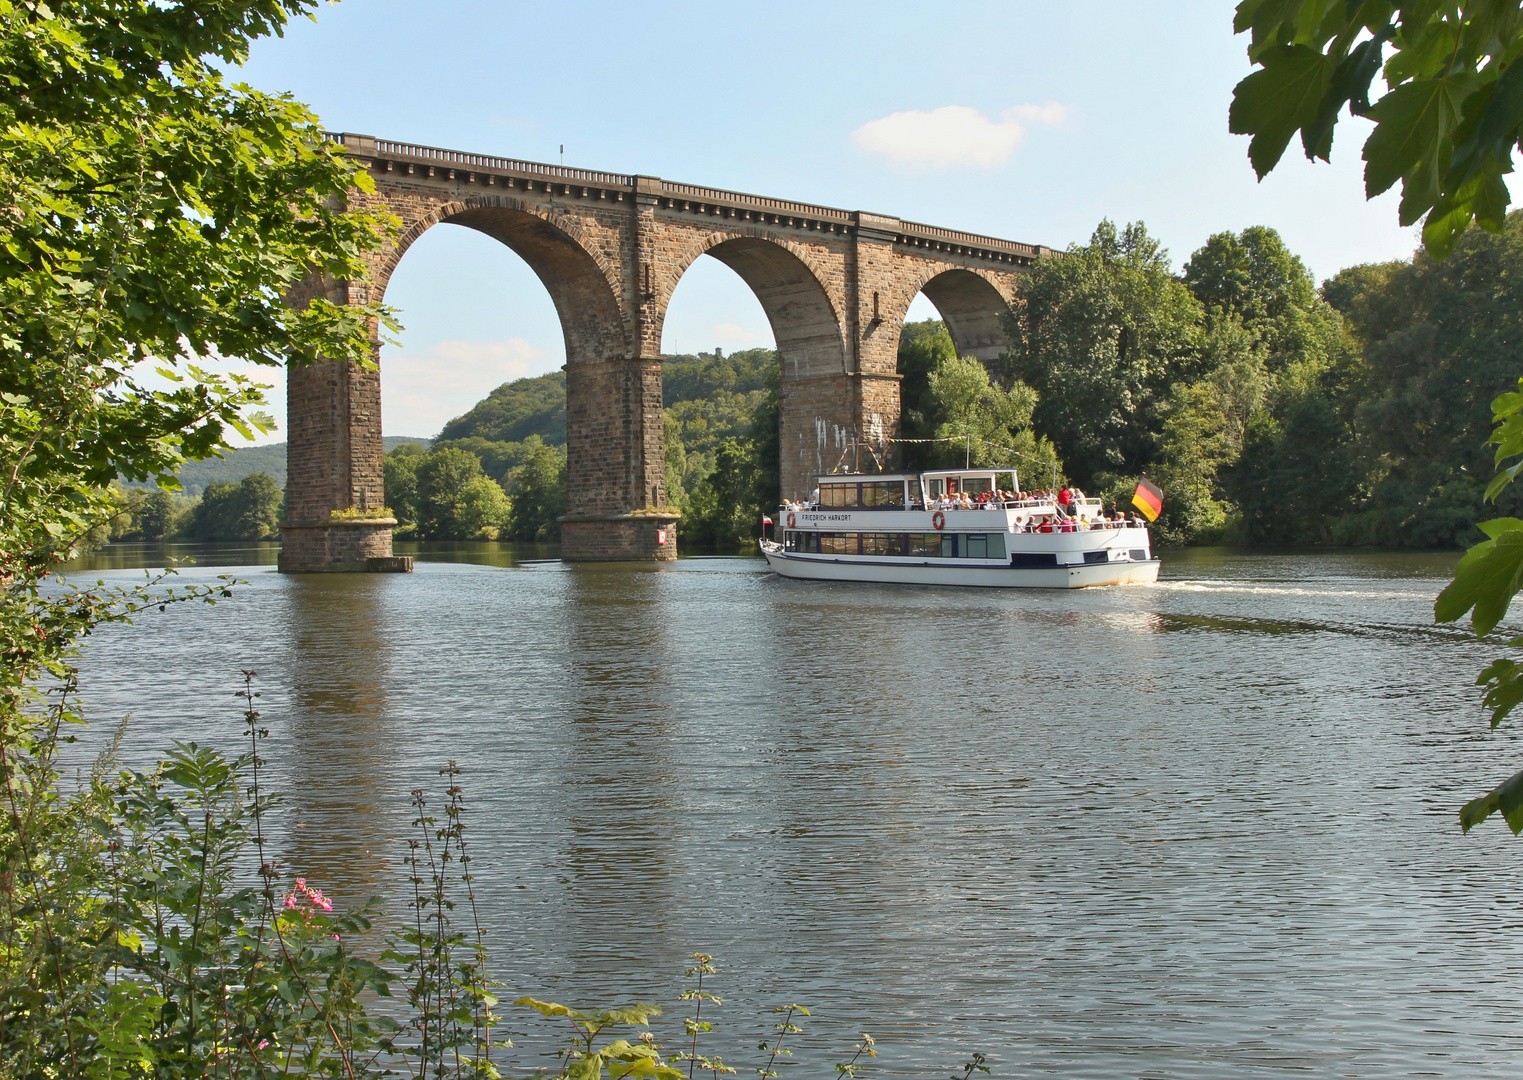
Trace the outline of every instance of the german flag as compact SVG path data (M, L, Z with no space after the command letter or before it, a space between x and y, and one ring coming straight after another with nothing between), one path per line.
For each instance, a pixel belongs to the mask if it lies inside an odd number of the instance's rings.
M1156 521L1161 512L1163 501L1163 493L1161 489L1143 477L1139 483L1132 499L1133 505L1151 522Z

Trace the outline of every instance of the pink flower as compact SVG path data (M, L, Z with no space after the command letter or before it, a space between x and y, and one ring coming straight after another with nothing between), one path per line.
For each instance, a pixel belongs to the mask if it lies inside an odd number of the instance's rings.
M265 1049L269 1044L269 1040L261 1040L258 1044L256 1049L261 1050Z
M292 909L296 908L297 904L294 894L288 894L285 900L284 906L288 909Z
M294 882L298 888L304 889L306 885L306 879L303 877L297 877Z

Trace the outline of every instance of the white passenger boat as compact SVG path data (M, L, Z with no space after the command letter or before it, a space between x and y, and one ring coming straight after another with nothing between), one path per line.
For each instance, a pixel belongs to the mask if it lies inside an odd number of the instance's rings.
M761 549L771 568L784 577L815 580L1026 588L1069 588L1156 582L1161 564L1152 556L1147 528L1140 520L1106 520L1099 500L1083 499L1064 507L1049 493L1036 497L996 488L997 473L1017 481L1009 470L965 469L894 474L834 474L818 477L818 488L810 502L783 505L770 538L761 539ZM953 508L966 497L976 508Z

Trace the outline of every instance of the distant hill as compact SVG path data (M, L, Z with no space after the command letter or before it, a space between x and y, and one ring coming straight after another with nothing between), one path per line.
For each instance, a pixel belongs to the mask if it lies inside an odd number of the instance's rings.
M566 377L563 370L536 377L519 379L499 386L464 415L448 422L438 436L439 441L479 438L492 442L519 442L536 434L547 444L564 445L566 441Z
M546 443L559 446L566 443L566 379L563 371L501 384L467 413L446 424L437 439L442 442L477 438L492 442L516 443L536 434ZM715 400L730 395L746 395L765 388L777 369L777 355L772 349L750 349L725 356L719 349L712 353L664 356L662 369L664 405L669 408L683 402Z
M272 444L235 449L228 452L225 457L187 463L178 474L186 495L201 496L208 484L218 481L236 482L251 474L263 472L273 477L280 488L284 489L287 473L287 443ZM388 436L383 438L383 451L389 451L408 442L428 447L432 441L426 438ZM147 487L152 484L131 482L127 486Z
M726 357L718 348L712 353L664 356L662 370L664 406L669 407L682 402L716 399L721 393L744 394L765 389L778 366L777 354L774 349L758 348L733 353Z

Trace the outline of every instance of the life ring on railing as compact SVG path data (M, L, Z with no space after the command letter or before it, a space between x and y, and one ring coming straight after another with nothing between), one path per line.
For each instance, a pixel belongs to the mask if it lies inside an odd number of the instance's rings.
M944 515L941 511L937 511L933 514L932 521L933 528L939 531L943 529L945 524L945 519Z
M788 512L786 520L786 527L790 529L795 528L796 518L794 512Z

